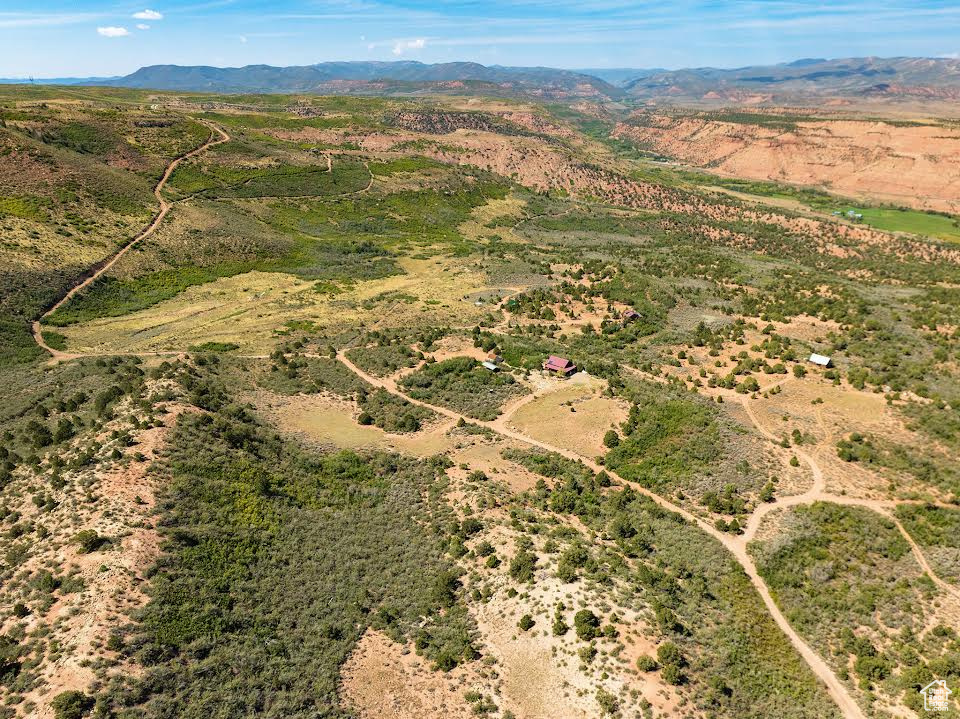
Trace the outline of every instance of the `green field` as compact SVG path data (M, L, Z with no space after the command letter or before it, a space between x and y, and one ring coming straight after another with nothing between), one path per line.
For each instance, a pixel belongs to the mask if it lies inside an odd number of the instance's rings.
M850 201L813 188L796 187L761 181L745 181L710 177L710 183L750 195L796 201L818 211L845 213L850 210L863 215L862 223L883 231L911 233L949 242L960 242L960 219L940 213L900 208L856 205Z
M852 209L863 214L863 222L878 229L893 232L903 232L926 236L950 242L960 242L960 225L958 219L940 214L930 213L914 210L887 208L868 208L843 207L842 212Z

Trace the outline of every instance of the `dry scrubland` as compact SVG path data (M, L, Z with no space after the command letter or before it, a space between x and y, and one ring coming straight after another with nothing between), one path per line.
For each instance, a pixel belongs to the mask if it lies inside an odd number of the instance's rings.
M892 235L877 224L889 207L855 225L831 216L831 196L750 178L820 185L880 202L910 194L924 207L954 208L952 185L922 186L931 172L949 176L951 128L748 113L732 117L654 116L583 104L573 107L463 98L407 100L283 96L220 98L110 90L19 88L0 93L0 208L4 401L0 410L1 716L98 717L316 716L331 717L913 717L920 687L935 677L960 681L959 252L949 237L955 218L915 213L928 224ZM210 138L213 125L231 138L182 162L159 190L172 207L162 224L39 325L54 361L34 342L29 324L149 223L164 167ZM547 355L569 357L581 371L567 381L540 372ZM737 182L650 160L651 152L739 177ZM941 150L903 165L917 141ZM811 351L832 356L829 369L805 362ZM843 169L875 156L867 174Z

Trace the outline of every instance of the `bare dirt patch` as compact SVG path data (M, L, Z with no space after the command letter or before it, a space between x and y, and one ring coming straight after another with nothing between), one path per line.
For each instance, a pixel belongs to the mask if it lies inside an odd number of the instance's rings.
M534 399L524 404L510 417L509 422L517 430L534 438L567 447L584 456L591 457L601 455L606 451L602 442L605 432L625 421L630 407L623 400L601 395L606 386L604 382L584 374L579 374L565 383L553 383Z
M452 458L455 462L467 465L470 471L482 471L490 480L502 482L513 492L531 491L543 477L532 472L514 462L504 459L501 453L506 446L524 446L498 437L488 442L475 442L459 450ZM448 469L448 475L456 479L464 479L469 471L458 468Z
M895 408L887 404L883 395L860 391L844 385L838 387L829 382L809 376L803 379L784 383L782 393L751 403L753 413L761 425L778 434L790 435L794 428L813 438L814 444L804 446L822 469L825 477L825 490L830 493L870 499L892 499L889 481L879 474L875 468L841 460L837 453L836 441L854 433L883 438L910 446L920 440L915 434L907 430ZM919 492L928 495L931 488L903 478L895 494Z
M486 360L488 353L478 347L475 347L472 340L464 337L456 336L450 336L442 339L437 342L437 348L428 354L439 362L455 357L465 356L473 358L479 361Z
M471 706L464 696L465 692L478 683L473 669L460 667L449 673L434 671L417 655L380 632L367 630L342 668L340 686L342 702L361 719L378 719L389 717L396 719L467 719L473 715Z
M505 590L510 584L502 569L492 570L468 563L468 569L482 574L493 585L496 595L492 601L470 604L483 644L482 652L492 658L499 678L497 699L500 706L525 719L589 719L603 715L596 698L599 689L617 697L625 716L631 716L643 699L649 701L657 716L670 716L677 707L677 693L662 681L658 673L641 673L635 667L636 656L656 653L648 624L632 609L618 605L618 639L597 641L598 656L585 663L579 652L585 645L577 639L572 629L559 637L552 632L551 625L558 607L562 602L565 621L572 626L574 612L582 608L607 606L611 595L585 582L566 584L555 575L552 557L541 553L541 567L537 570L535 582L512 598ZM494 526L483 535L502 556L512 553L515 534L505 526ZM528 631L521 630L517 622L528 613L536 623Z
M402 434L390 434L374 426L365 426L358 424L359 409L354 402L323 394L284 396L260 391L256 396L255 403L259 411L266 414L281 429L296 435L309 443L344 449L378 449L425 457L448 451L454 447L456 441L447 434L454 424L453 420L443 419L416 433Z

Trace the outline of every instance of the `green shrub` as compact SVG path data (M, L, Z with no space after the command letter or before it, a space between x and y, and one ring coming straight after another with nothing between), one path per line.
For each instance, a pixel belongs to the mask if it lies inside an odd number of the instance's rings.
M636 663L637 669L642 672L651 672L656 670L659 666L656 660L652 657L648 655L642 655L637 658Z
M578 638L584 641L589 641L599 636L600 619L589 609L582 609L575 614L574 619L574 625Z
M615 715L619 710L619 702L616 696L602 688L599 688L596 693L596 699L602 711L605 715Z
M404 344L395 343L370 347L361 347L349 350L346 354L350 360L363 370L375 376L387 376L401 369L415 366L418 362L417 353Z
M618 445L609 450L605 458L605 465L629 480L661 490L666 490L699 469L707 467L722 457L722 442L716 409L704 403L686 398L663 397L663 388L644 388L637 402L632 405L627 419L623 426L623 436Z
M681 668L673 664L667 664L662 667L661 675L665 683L672 685L680 685L686 682L686 678Z
M509 567L509 574L515 581L526 583L532 582L534 578L534 574L537 564L537 556L532 552L525 548L520 548L511 560Z
M494 547L489 541L483 540L477 544L475 550L475 554L480 557L486 557L492 555L494 552Z
M457 572L444 556L447 535L432 532L430 525L447 526L452 515L442 498L442 463L378 454L363 457L351 452L319 454L302 448L257 424L246 410L230 405L211 413L182 415L172 436L164 468L170 478L157 507L169 539L168 552L152 579L151 600L123 644L148 667L134 694L148 716L186 716L225 706L233 717L260 713L265 695L278 715L297 715L308 705L311 716L341 717L336 698L340 666L367 627L374 626L399 641L412 641L416 651L444 671L476 657L470 619L459 600L461 590ZM272 671L278 662L291 671Z
M224 353L239 349L239 345L234 343L215 341L209 341L197 345L193 345L188 348L190 352L203 353Z
M93 529L79 531L74 537L74 541L78 546L78 551L83 554L91 553L96 551L109 541L109 540L101 536Z
M428 409L414 404L383 389L378 389L372 392L361 395L360 405L363 410L362 414L370 418L371 423L387 432L395 433L416 432L420 430L424 423L435 417L435 413Z
M552 626L552 632L554 636L562 636L566 634L569 629L569 626L566 622L560 610L558 610L555 614L554 620Z
M483 420L494 420L500 413L502 405L511 398L521 394L525 391L510 374L490 372L471 357L456 357L440 362L428 364L402 380L400 384L411 397L419 400L444 406L473 418Z
M95 702L94 698L87 695L80 691L66 691L59 694L54 697L50 705L53 710L56 719L81 719L85 716L93 709Z

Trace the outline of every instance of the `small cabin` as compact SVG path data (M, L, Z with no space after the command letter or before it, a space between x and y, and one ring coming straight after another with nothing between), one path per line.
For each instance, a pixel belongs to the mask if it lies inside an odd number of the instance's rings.
M634 321L638 320L641 316L636 310L630 309L623 313L622 320L623 324L627 324Z
M565 377L569 376L576 372L576 366L568 359L556 356L550 356L547 361L543 363L543 369L546 371L559 374Z
M486 361L496 364L499 364L503 362L503 357L495 350L488 352L486 357Z
M485 368L493 372L499 372L500 368L497 364L489 360L485 360L480 364Z
M808 362L823 367L828 368L833 366L832 361L830 357L815 353L809 355Z

